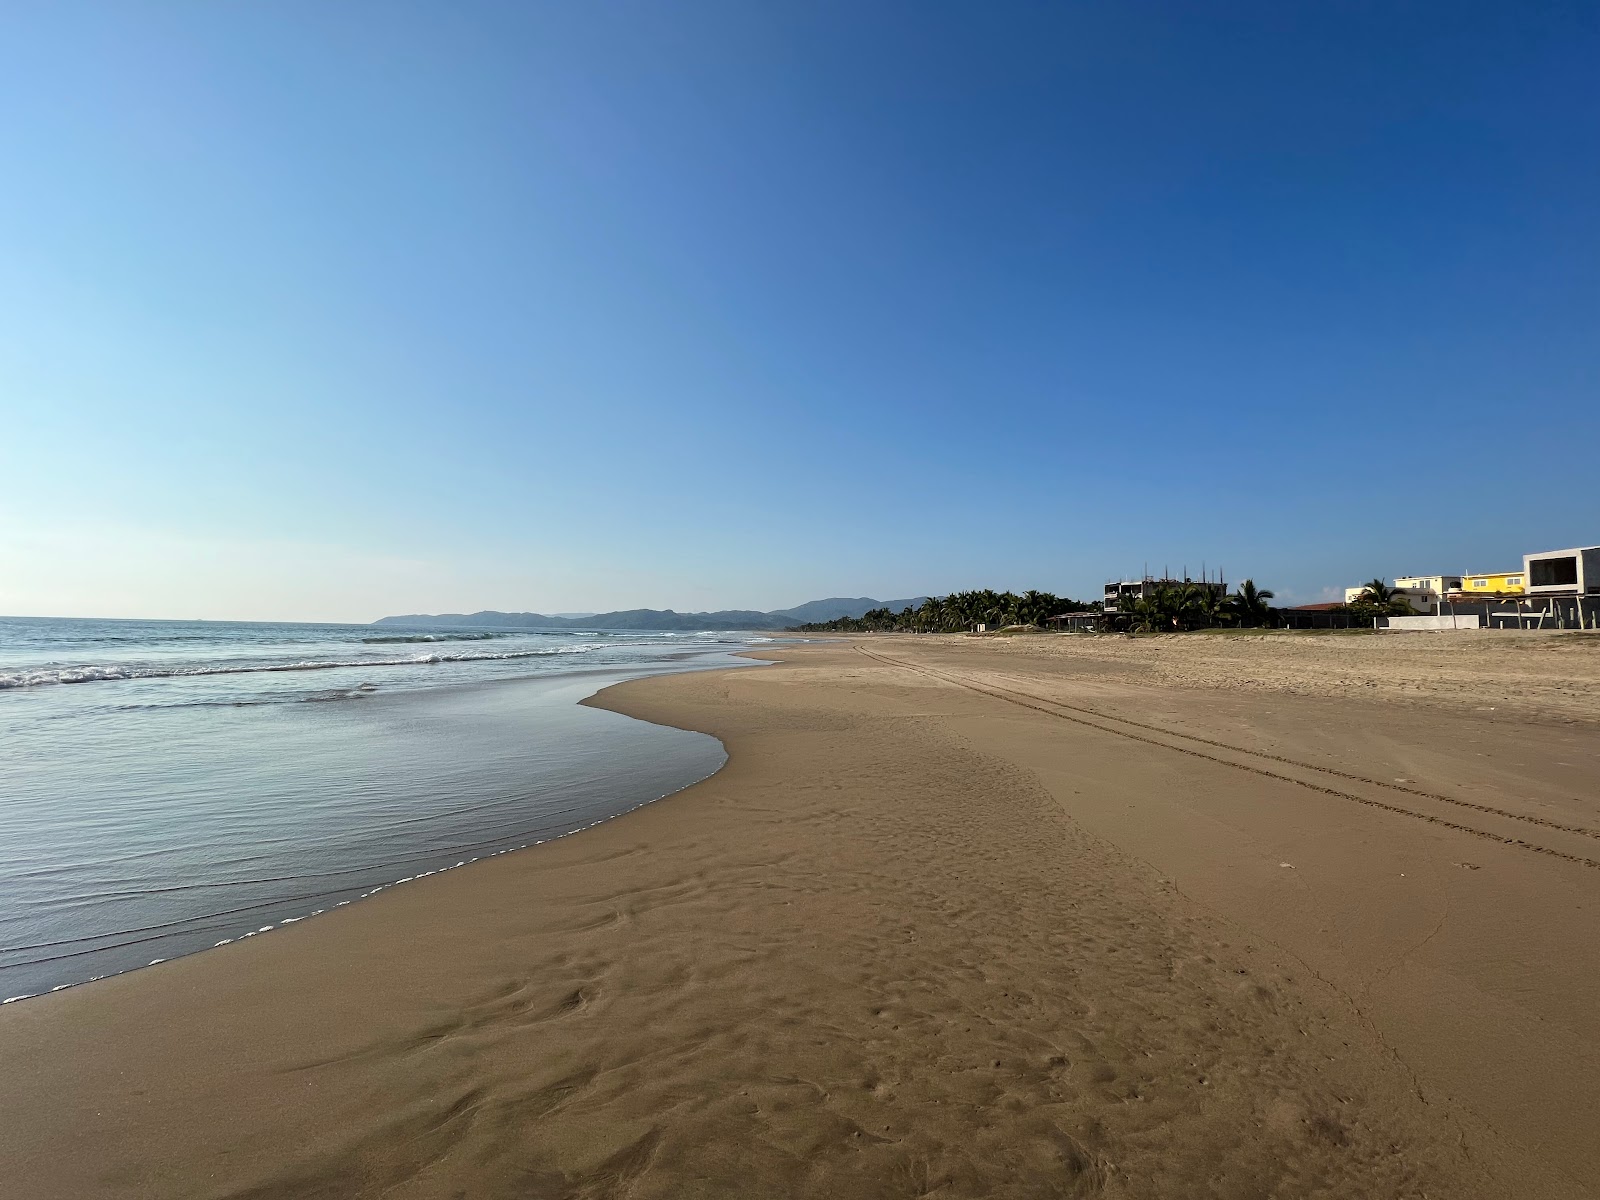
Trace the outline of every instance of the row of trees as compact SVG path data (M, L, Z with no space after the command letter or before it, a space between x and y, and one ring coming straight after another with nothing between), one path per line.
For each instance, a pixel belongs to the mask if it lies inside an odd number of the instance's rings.
M871 610L859 618L841 618L833 621L799 626L803 632L958 632L971 630L981 623L993 628L1011 625L1042 625L1049 617L1071 612L1093 611L1101 606L1060 597L1048 592L1030 590L1021 594L983 589L956 593L940 598L928 598L915 608L909 606L897 613L885 608Z
M1270 625L1275 619L1269 601L1275 597L1271 590L1258 589L1252 579L1246 579L1233 594L1225 594L1218 588L1191 582L1156 587L1148 594L1133 601L1128 615L1133 629L1148 632L1170 632L1204 628L1232 627L1249 628Z
M991 628L1019 625L1043 626L1050 617L1071 613L1101 611L1101 602L1085 603L1034 589L1021 594L983 589L956 593L895 612L885 608L871 610L862 616L800 626L805 632L960 632L974 630L980 623ZM1259 588L1247 578L1231 596L1217 589L1194 583L1159 586L1111 619L1119 625L1153 633L1213 627L1257 627L1273 624L1272 591Z

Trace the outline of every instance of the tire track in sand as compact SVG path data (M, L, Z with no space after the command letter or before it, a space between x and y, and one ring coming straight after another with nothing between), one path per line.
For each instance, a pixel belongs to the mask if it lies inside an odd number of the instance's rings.
M1196 758L1449 829L1493 842L1600 870L1600 860L1490 831L1246 762L1238 762L1196 748L1163 740L1168 738L1192 742L1246 757L1279 763L1299 770L1408 794L1496 817L1600 841L1600 831L1553 821L1325 767L1119 717L1006 688L981 683L960 674L898 660L858 645L857 651L872 660L1094 730Z

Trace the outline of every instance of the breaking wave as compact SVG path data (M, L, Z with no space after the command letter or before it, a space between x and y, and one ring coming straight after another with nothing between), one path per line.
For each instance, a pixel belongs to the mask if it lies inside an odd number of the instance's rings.
M444 633L420 635L402 635L371 637L360 639L365 644L395 644L428 643L447 641L472 641L493 640L513 635L506 633L482 632L464 632L462 633Z
M131 664L91 665L21 669L0 673L0 690L36 686L129 680L311 671L347 668L406 666L483 661L499 661L586 653L600 647L582 644L556 648L493 653L449 652L420 654L401 658L365 658L349 660L311 660L282 663L252 664L219 664L177 668Z

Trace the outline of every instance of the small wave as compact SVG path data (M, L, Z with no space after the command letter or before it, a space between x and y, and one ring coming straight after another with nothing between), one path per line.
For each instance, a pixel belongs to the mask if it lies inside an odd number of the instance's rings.
M0 690L57 684L74 684L139 679L182 678L228 675L325 670L345 668L392 667L483 661L498 661L586 653L597 648L586 644L558 648L490 653L428 653L397 659L319 660L255 665L219 665L184 668L147 667L124 664L28 669L0 673Z
M447 641L473 641L492 640L512 635L504 633L480 632L465 632L416 635L403 635L371 637L361 639L364 644L395 644L428 643Z

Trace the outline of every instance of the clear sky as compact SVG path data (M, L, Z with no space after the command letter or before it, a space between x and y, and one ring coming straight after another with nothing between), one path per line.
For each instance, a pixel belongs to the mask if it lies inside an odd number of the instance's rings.
M986 585L1095 595L1105 578L1142 568L1220 566L1302 603L1380 573L1508 569L1526 552L1600 540L1600 8L1592 4L786 3L115 3L12 6L0 50L0 613L361 620L415 610L779 607L830 594L901 596Z

